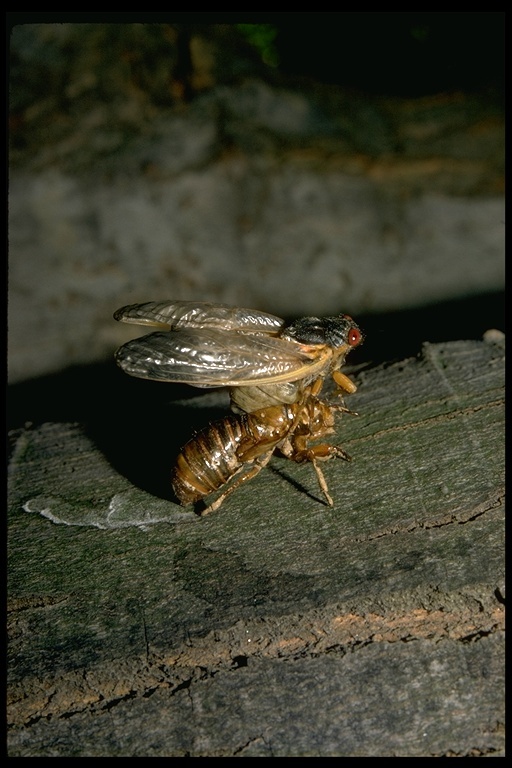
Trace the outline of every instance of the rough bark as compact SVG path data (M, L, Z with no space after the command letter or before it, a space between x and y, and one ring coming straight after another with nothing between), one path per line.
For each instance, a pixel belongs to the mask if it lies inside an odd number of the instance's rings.
M340 417L337 436L354 461L328 463L324 470L336 507L324 505L311 467L276 459L212 515L202 519L157 493L154 481L193 424L206 423L219 403L216 393L173 404L157 414L146 401L132 403L131 416L122 400L101 413L102 430L91 424L45 423L16 431L10 466L9 517L9 641L8 700L10 756L495 756L504 754L504 424L503 405L504 347L500 337L425 346L420 357L358 371L359 388L348 404L361 415Z

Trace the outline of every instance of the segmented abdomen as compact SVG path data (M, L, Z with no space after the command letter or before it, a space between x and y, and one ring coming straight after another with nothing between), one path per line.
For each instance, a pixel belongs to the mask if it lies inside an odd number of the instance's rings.
M172 486L177 497L183 505L198 501L222 487L245 463L253 461L279 444L287 435L294 422L295 414L295 406L281 405L238 416L228 416L201 431L184 446L178 457L172 476Z
M245 420L232 416L228 416L201 431L185 445L177 459L172 478L173 491L183 505L196 502L219 488L232 477L243 463L238 459L236 451L247 430Z

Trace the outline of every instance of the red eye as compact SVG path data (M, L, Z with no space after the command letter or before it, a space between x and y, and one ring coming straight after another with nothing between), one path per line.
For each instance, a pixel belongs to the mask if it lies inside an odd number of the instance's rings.
M348 334L348 344L353 347L357 346L360 342L362 338L362 335L359 329L352 327Z

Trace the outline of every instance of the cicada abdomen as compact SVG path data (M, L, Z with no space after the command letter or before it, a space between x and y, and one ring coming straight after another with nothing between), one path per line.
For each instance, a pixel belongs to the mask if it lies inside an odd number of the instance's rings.
M230 415L202 430L185 445L177 459L172 478L172 484L175 495L183 505L197 502L225 485L249 463L254 465L242 478L241 483L253 476L266 464L277 445L283 441L293 427L297 411L297 405L280 405L267 408L248 414L238 416ZM230 489L222 496L223 500Z

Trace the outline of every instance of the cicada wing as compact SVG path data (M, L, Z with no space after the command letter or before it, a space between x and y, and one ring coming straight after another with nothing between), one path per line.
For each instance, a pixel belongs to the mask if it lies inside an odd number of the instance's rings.
M180 382L203 387L234 386L298 380L325 367L331 351L322 347L305 349L296 343L271 336L202 328L198 330L178 329L172 332L154 333L131 341L119 348L116 353L116 361L125 372L135 377L171 382Z
M185 301L161 301L130 305L118 309L114 314L114 318L121 322L162 327L171 329L186 328L204 328L240 331L246 333L250 332L275 334L282 328L284 321L279 317L252 309L239 308L217 303Z

